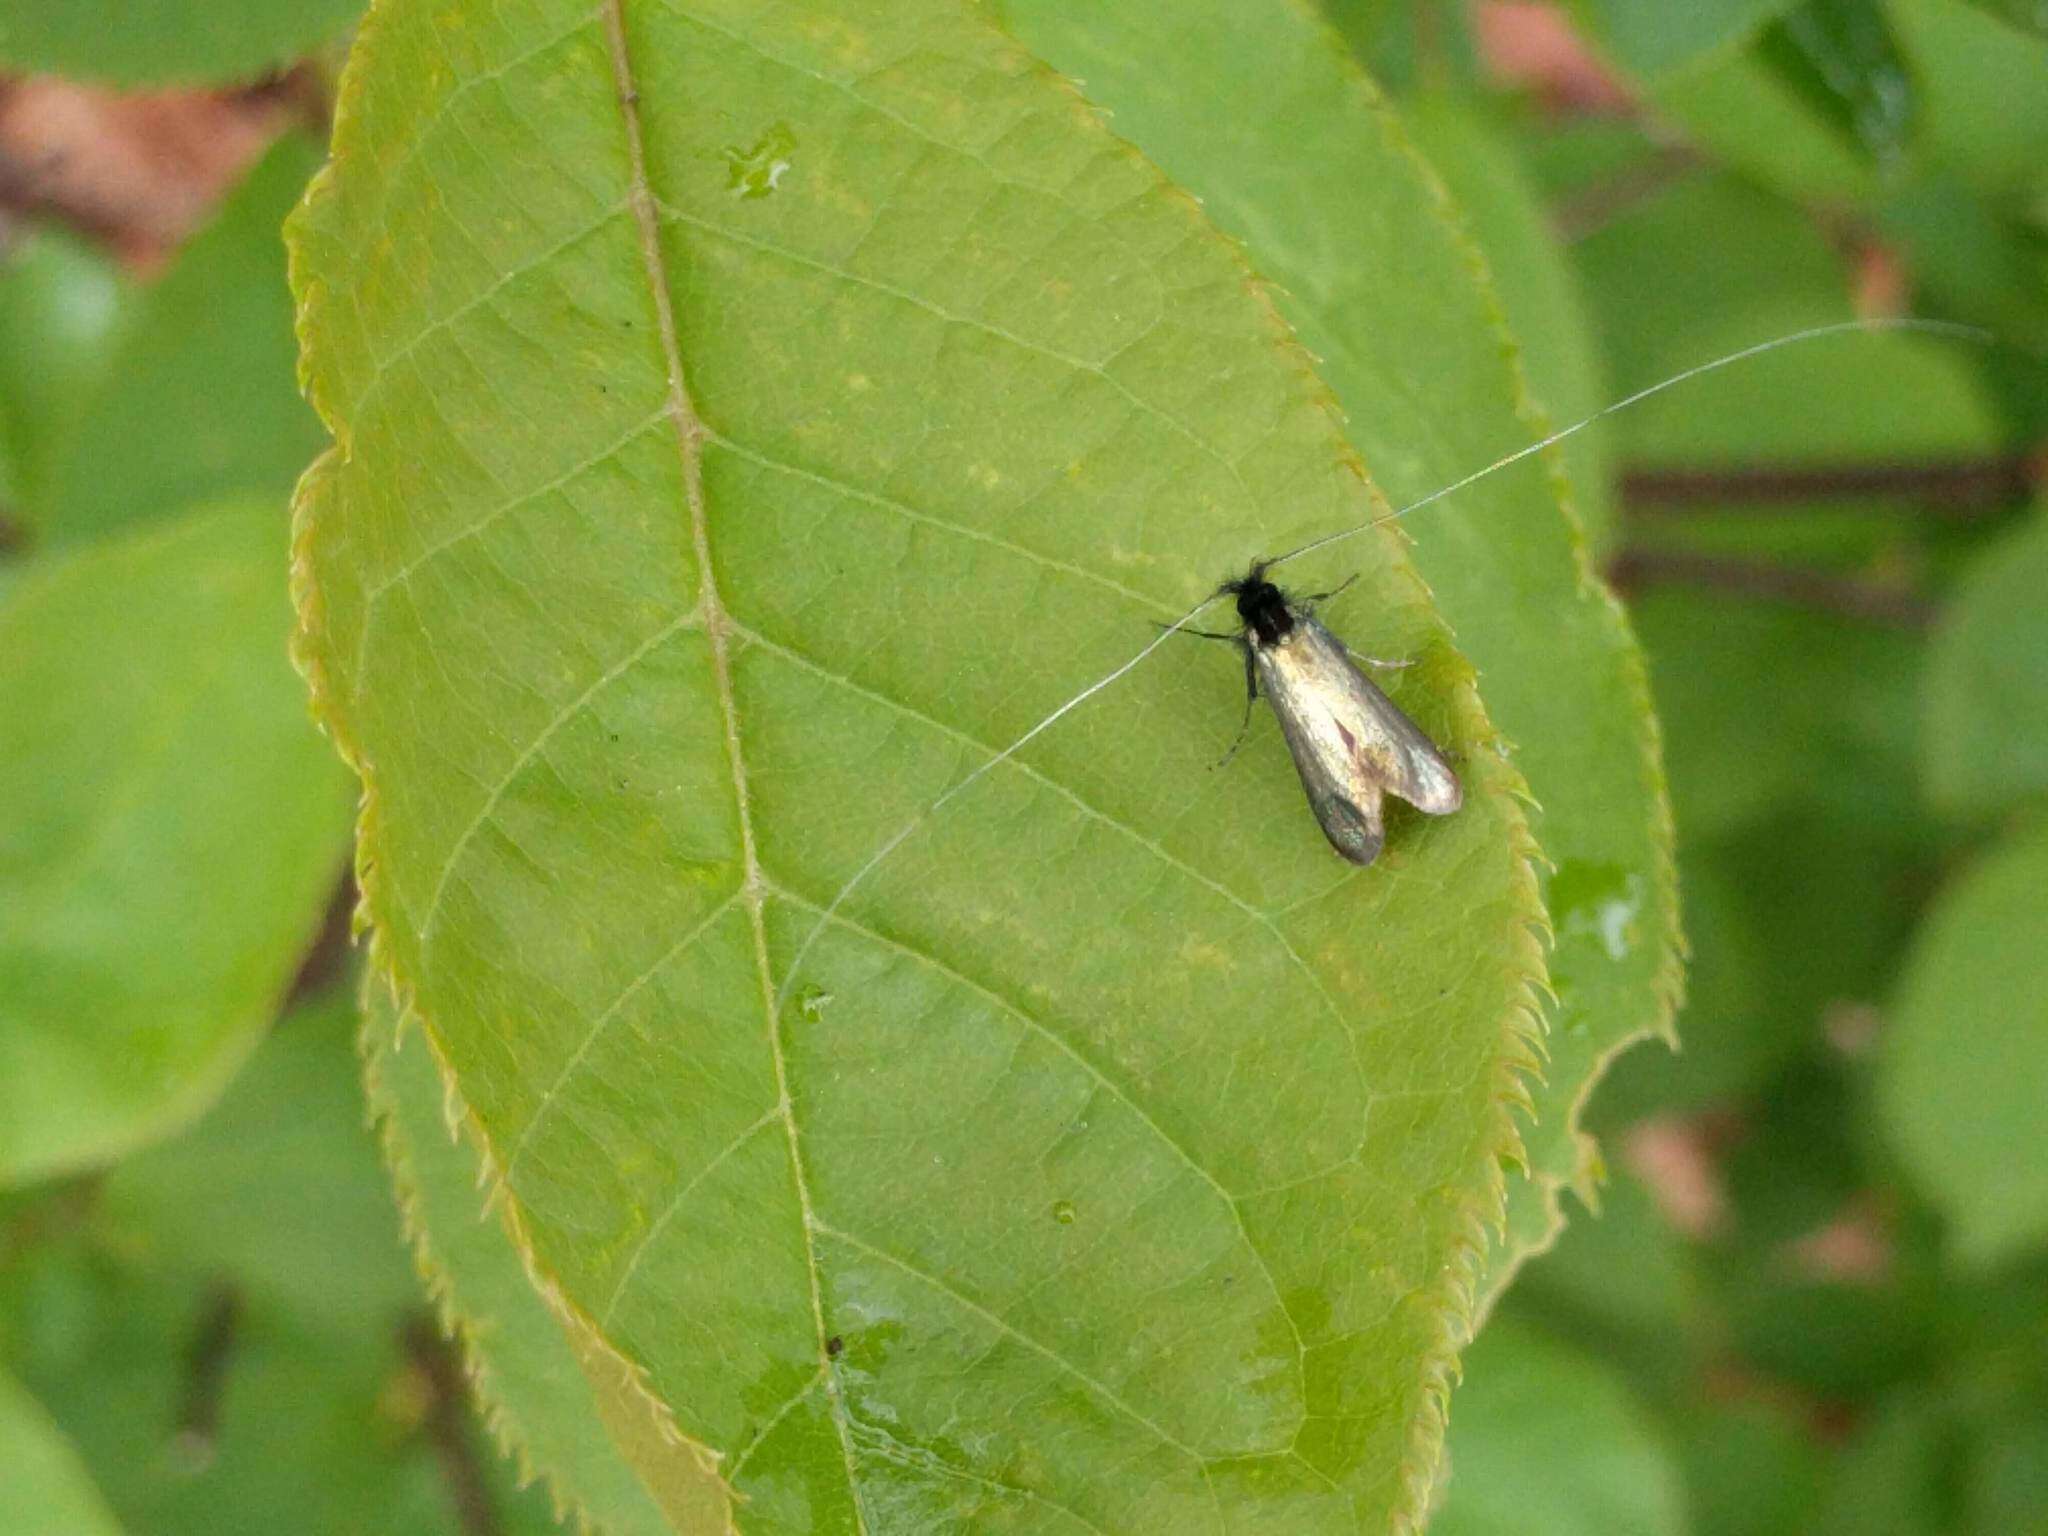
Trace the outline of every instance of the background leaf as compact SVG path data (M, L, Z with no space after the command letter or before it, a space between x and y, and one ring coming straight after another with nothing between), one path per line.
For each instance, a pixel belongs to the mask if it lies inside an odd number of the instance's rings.
M1950 1220L1957 1249L1974 1264L2003 1260L2048 1238L2048 1164L2037 1148L2039 1107L2048 1097L2048 999L2037 984L2048 920L2039 896L2048 877L2048 827L2037 824L2014 833L1957 882L1931 914L1908 959L1884 1052L1880 1102L1890 1134L1917 1180ZM1967 1052L1953 1048L1958 1036L1971 1042Z
M118 1536L120 1528L72 1447L34 1399L6 1373L0 1373L0 1477L8 1491L10 1529L20 1536Z
M1434 1536L1514 1536L1538 1530L1548 1536L1679 1536L1687 1530L1681 1483L1671 1450L1620 1381L1597 1361L1524 1325L1506 1321L1491 1325L1467 1354L1468 1385L1460 1395L1448 1452L1449 1477L1440 1506L1428 1526Z
M426 1324L354 1086L351 1044L355 1014L344 990L285 1017L215 1112L187 1133L122 1164L95 1186L53 1190L10 1222L0 1260L0 1348L75 1443L128 1529L160 1536L238 1536L286 1528L312 1536L452 1536L481 1517L507 1536L554 1530L543 1498L513 1493L509 1471L480 1444L460 1399L423 1367L417 1330ZM16 1242L40 1225L40 1242Z
M24 1181L114 1158L183 1124L214 1100L274 1013L334 887L347 836L347 782L312 729L282 648L288 620L281 584L284 535L274 508L234 508L190 514L65 558L33 561L0 608L0 802L11 809L0 829L0 903L10 915L0 934L0 1180Z
M1651 81L1697 67L1753 38L1762 26L1791 7L1791 0L1700 0L1696 3L1673 5L1657 0L1576 0L1574 10L1622 69Z
M2048 611L2041 598L2048 585L2048 518L2038 513L1982 557L1960 585L1927 657L1922 692L1926 714L1923 760L1927 791L1936 804L1956 814L1986 816L2048 791Z
M1008 0L1004 13L1033 49L1087 85L1124 131L1247 246L1258 269L1280 285L1282 311L1317 355L1376 480L1398 506L1419 500L1546 435L1547 423L1532 409L1475 251L1388 110L1309 10L1298 5L1184 4L1173 9L1169 47L1160 12L1073 7L1062 0ZM1485 680L1486 697L1540 806L1535 826L1556 872L1549 885L1552 985L1560 997L1527 1149L1535 1180L1513 1184L1510 1198L1538 1208L1511 1221L1512 1244L1494 1257L1483 1291L1497 1291L1526 1247L1555 1233L1559 1188L1588 1176L1594 1151L1575 1126L1578 1101L1605 1060L1628 1042L1668 1027L1678 985L1677 920L1668 817L1641 659L1619 613L1593 573L1563 487L1532 462L1423 508L1402 524L1433 593ZM1351 553L1342 546L1315 560L1319 587L1341 580ZM1209 103L1266 96L1268 105L1251 119L1210 111ZM1371 641L1372 610L1355 607L1347 632Z
M1047 1519L1049 1505L1122 1530L1258 1517L1305 1531L1384 1525L1419 1495L1481 1221L1495 1209L1539 952L1517 781L1393 540L1345 551L1364 574L1337 616L1372 614L1372 643L1418 659L1397 692L1463 759L1467 806L1439 823L1404 817L1373 881L1350 878L1322 845L1270 727L1225 774L1209 772L1243 702L1234 659L1178 641L918 828L810 945L819 910L922 807L1262 550L1365 518L1375 506L1306 370L1223 241L1068 93L964 11L939 3L855 10L630 7L539 6L492 30L399 5L371 17L346 80L334 166L296 230L309 379L340 444L309 480L300 524L304 652L322 708L365 777L364 884L380 951L456 1076L516 1228L584 1343L623 1355L677 1422L667 1459L722 1457L743 1529L934 1519Z
M302 135L288 134L279 140L162 278L145 290L132 307L95 391L54 450L47 496L30 518L42 539L53 545L91 538L171 514L198 501L248 493L282 500L323 441L317 421L293 386L291 311L279 231L319 158L316 147Z
M131 295L113 260L72 235L50 227L27 232L0 255L0 512L31 530L42 504L49 460L105 366L110 343Z
M61 74L128 87L190 82L246 81L288 63L339 34L362 10L362 0L121 0L117 9L75 5L66 0L12 0L0 21L0 62L19 72Z
M1918 112L1914 85L1882 7L1867 0L1804 0L1776 18L1758 39L1758 54L1786 85L1881 166L1900 158Z
M1550 421L1561 427L1587 419L1616 399L1606 379L1591 311L1537 186L1519 159L1505 114L1489 113L1469 98L1424 92L1401 101L1403 123L1468 220L1472 237L1486 257L1489 277L1526 370L1531 391ZM1609 423L1601 422L1577 433L1558 447L1575 510L1593 555L1605 555L1615 539Z
M2048 12L2035 0L1971 0L1979 9L2015 26L2028 29L2038 36L2048 38Z

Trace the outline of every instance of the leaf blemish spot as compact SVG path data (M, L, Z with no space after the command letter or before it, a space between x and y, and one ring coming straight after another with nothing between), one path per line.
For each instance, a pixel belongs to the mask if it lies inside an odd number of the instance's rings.
M735 197L754 199L766 197L778 188L782 178L790 168L796 143L794 135L786 123L777 122L751 148L727 147L724 152L728 167L729 188Z

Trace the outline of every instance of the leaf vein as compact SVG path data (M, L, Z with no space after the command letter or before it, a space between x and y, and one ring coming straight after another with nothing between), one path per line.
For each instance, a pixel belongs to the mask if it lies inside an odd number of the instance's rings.
M442 865L419 930L419 940L422 951L428 946L452 875L476 834L494 813L505 792L559 730L589 705L604 689L626 675L660 645L677 634L698 626L695 611L680 615L660 627L617 662L598 675L577 696L561 706L490 787L482 804L453 844Z
M877 931L840 912L828 913L830 922L919 962L990 1001L1077 1064L1100 1088L1132 1113L1195 1176L1210 1187L1228 1211L1248 1253L1266 1281L1280 1315L1285 1318L1294 1341L1304 1402L1306 1398L1306 1347L1298 1325L1285 1305L1278 1280L1250 1235L1237 1198L1123 1086L1058 1031L1009 998L936 957ZM781 897L809 911L822 912L823 908L791 891L777 888Z
M457 324L498 295L503 289L551 262L575 245L630 211L622 201L603 209L602 213L538 253L510 266L488 285L441 316L428 322L385 358L378 360L358 393L346 420L359 421L365 417L372 395L390 371L412 355L425 341Z
M1082 565L1057 559L993 534L923 512L882 493L865 490L831 475L788 462L748 446L714 430L707 430L705 439L741 459L771 471L787 474L847 497L894 512L912 522L1011 552L1043 567L1077 577L1154 611L1170 614L1178 613L1159 600Z
M934 1289L1005 1336L1055 1365L1167 1446L1183 1454L1200 1467L1205 1458L1073 1362L965 1294L950 1282L910 1261L827 1224L814 1222L816 1232L892 1267Z
M370 587L364 598L366 615L364 630L367 634L367 611L392 589L409 579L418 569L454 545L478 535L505 516L564 487L570 481L621 452L631 442L668 419L667 405L638 421L619 436L589 456L567 468L542 485L499 502L466 525L428 544L424 549Z
M773 256L897 300L945 322L979 332L1079 372L1099 378L1141 414L1159 422L1224 471L1244 494L1248 508L1259 505L1238 465L1173 414L1135 392L1102 363L1087 360L1034 341L987 320L955 312L908 290L766 241L663 203L656 203L664 218L769 256Z
M780 1104L772 1106L734 1137L695 1174L685 1181L633 1248L619 1278L599 1314L600 1327L608 1326L644 1258L693 1192L731 1156L761 1131L777 1123L783 1117Z
M1362 1099L1368 1106L1373 1095L1354 1035L1323 980L1267 913L1212 877L1194 867L1127 822L1098 807L1020 757L1011 756L1008 763L1035 782L1063 798L1089 818L1126 836L1169 868L1212 891L1269 934L1289 962L1315 992L1340 1037L1347 1042ZM940 731L956 741L993 756L998 749L960 729L917 710L903 702L865 687L861 683L761 634L734 623L734 632L757 646L819 676ZM1366 1129L1360 1124L1360 1146Z
M628 984L595 1016L590 1028L539 1101L505 1161L504 1179L509 1183L527 1145L557 1099L611 1020L657 973L718 921L740 899L737 889L718 904Z
M745 874L742 889L749 918L763 1009L763 1021L785 1135L809 1283L817 1359L827 1370L827 1389L858 1529L866 1536L867 1519L853 1456L845 1406L831 1372L820 1269L812 1224L812 1201L790 1093L763 912L763 882L754 832L737 705L726 647L726 617L712 561L701 471L702 424L688 394L670 283L661 246L658 206L648 175L637 91L628 48L623 0L606 0L604 11L616 95L624 127L629 165L629 198L639 230L644 270L658 323L657 330L669 384L669 414L674 423L700 585L700 608L704 614L733 787Z

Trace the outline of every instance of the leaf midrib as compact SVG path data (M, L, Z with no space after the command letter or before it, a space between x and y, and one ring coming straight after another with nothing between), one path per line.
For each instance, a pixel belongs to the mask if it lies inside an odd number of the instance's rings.
M699 612L707 637L732 780L742 856L742 896L747 913L780 1114L789 1151L811 1300L817 1356L841 1450L857 1529L865 1535L867 1527L843 1400L830 1361L813 1207L794 1115L784 1050L777 1022L776 995L768 953L763 906L765 888L759 864L727 647L728 623L712 562L701 469L703 426L688 394L670 288L660 242L660 217L647 174L637 88L625 33L623 0L603 0L604 25L628 155L628 199L637 229L668 381L668 414L674 423L699 579Z

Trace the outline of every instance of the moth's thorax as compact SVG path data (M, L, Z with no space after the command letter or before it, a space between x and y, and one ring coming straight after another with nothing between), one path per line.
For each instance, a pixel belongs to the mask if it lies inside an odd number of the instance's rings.
M1259 650L1271 649L1280 645L1297 632L1301 614L1291 605L1282 591L1255 570L1241 581L1231 584L1225 589L1235 595L1237 612L1247 643Z

